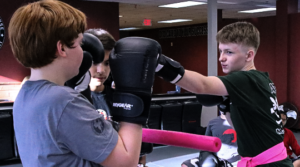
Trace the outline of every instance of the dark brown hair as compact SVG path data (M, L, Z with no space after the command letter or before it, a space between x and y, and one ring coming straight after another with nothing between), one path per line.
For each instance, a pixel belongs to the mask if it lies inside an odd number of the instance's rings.
M112 50L114 46L116 41L115 40L113 36L108 32L105 30L98 28L100 29L90 29L86 31L86 33L90 33L96 36L102 43L105 50L110 51Z

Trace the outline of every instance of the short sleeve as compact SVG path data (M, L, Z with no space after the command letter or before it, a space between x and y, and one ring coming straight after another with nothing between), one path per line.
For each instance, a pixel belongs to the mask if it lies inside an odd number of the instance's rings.
M110 122L104 120L103 115L98 114L92 105L86 100L79 96L72 99L66 106L63 112L58 125L57 130L57 141L62 150L69 150L78 156L90 161L97 163L100 163L104 161L115 147L117 143L118 139L118 134L113 128Z
M212 136L211 126L210 121L207 127L205 132L205 136Z
M254 84L250 82L250 79L248 75L243 75L246 73L243 71L239 71L241 72L234 72L229 74L225 76L219 76L219 77L224 84L230 97L231 102L236 103L234 104L244 106L243 102L247 102L251 101L251 98L253 98L247 95L254 93L250 91L254 91L251 89L249 89L249 84ZM245 99L245 101L241 101L240 99Z

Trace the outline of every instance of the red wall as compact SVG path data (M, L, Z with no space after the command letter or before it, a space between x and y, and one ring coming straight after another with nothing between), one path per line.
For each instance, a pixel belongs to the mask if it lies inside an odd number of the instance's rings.
M288 50L289 48L289 52L288 71L288 89L287 87L288 93L288 101L293 103L296 104L297 108L300 109L300 58L300 32L299 34L300 26L300 14L291 14L289 18L289 34L290 34L289 38L289 42L290 44Z
M271 79L274 81L275 77L275 58L274 60L275 48L274 50L275 44L276 39L275 28L272 26L275 25L276 20L275 17L266 17L264 18L258 18L247 20L248 21L254 24L260 32L260 35L261 39L259 48L257 54L255 58L255 62L254 62L257 69L261 71L265 71L269 73Z
M0 9L0 16L4 22L5 28L5 39L4 44L0 50L0 82L22 81L25 76L30 75L30 71L19 64L14 57L12 53L11 49L9 45L8 32L8 25L11 17L15 10L22 5L26 4L34 0L14 0L12 1L5 1L1 2ZM88 23L88 28L102 28L107 30L117 39L119 39L119 7L118 3L94 2L89 1L73 0L66 0L63 2L66 2L82 11L86 14Z

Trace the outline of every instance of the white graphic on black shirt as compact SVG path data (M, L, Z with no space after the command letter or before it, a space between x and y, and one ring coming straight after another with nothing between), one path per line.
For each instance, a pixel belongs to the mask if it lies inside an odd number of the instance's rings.
M280 128L276 128L276 133L280 135L284 134L284 131L282 127L282 121L278 113L279 110L281 110L281 107L279 107L278 102L276 97L270 97L270 99L272 103L273 106L272 107L270 110L271 112L271 114L275 114L277 116L278 120L275 120L278 126L279 124Z
M279 107L278 104L277 98L274 99L273 97L270 97L271 102L273 103L273 107L271 109L271 114L272 114L276 113L275 114L279 119L280 117L277 112Z
M276 94L276 88L274 84L275 83L269 83L270 89L272 94Z
M283 135L284 134L284 130L281 128L277 128L276 131L277 134Z
M281 119L275 122L278 123L276 124L280 125L282 121Z

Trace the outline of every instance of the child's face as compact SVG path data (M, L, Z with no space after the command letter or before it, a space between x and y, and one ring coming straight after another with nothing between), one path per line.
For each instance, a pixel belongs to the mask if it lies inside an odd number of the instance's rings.
M220 55L219 60L221 64L223 72L225 73L229 73L235 71L242 71L245 67L247 61L246 61L248 54L248 50L240 44L230 43L222 44L224 43L219 43L219 51Z
M74 42L73 46L69 47L65 47L63 48L66 55L72 55L68 57L71 58L68 61L68 67L71 67L72 69L68 70L73 73L68 74L70 78L74 77L75 76L79 73L79 68L82 62L83 58L83 51L81 47L83 36L81 32L78 36L79 37L75 39Z
M286 122L287 122L287 118L285 114L281 114L281 118L283 126L285 126Z
M100 63L95 65L93 64L91 68L89 70L91 74L92 78L91 79L90 86L92 91L94 91L93 88L100 86L105 82L108 77L110 72L109 59L109 55L111 51L105 51L105 56L103 62Z

